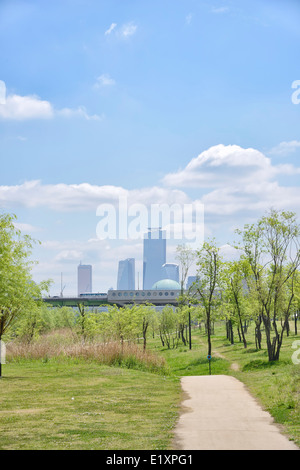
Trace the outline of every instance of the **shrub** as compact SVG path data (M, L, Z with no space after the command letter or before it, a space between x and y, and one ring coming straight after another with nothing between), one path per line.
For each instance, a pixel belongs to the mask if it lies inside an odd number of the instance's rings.
M167 374L167 368L165 359L149 351L144 351L141 346L131 343L109 342L105 343L91 342L82 342L68 330L61 330L42 336L37 340L31 343L16 341L7 344L7 349L6 358L8 362L23 359L28 359L48 361L52 358L62 359L67 358L73 359L94 360L102 364L145 370L157 373Z

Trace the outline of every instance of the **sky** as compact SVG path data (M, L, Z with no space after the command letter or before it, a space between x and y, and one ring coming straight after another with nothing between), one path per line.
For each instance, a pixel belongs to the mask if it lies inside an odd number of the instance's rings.
M176 207L183 220L184 207L192 214L192 219L187 218L181 238L170 235L167 245L167 262L175 262L176 245L190 242L197 229L205 239L214 237L226 256L234 255L230 246L236 238L235 230L255 221L272 208L290 210L300 215L300 74L299 70L300 2L291 0L151 0L51 0L0 0L0 211L16 214L16 227L40 242L34 246L32 257L40 262L33 269L33 280L53 279L50 295L59 295L62 283L65 296L77 293L77 267L80 262L93 265L93 292L104 292L111 287L116 288L118 261L130 257L136 258L136 278L142 279L142 234L146 217L150 227L155 221L151 217L153 207ZM204 218L197 227L197 208L203 208ZM126 222L126 234L121 235L119 228ZM176 220L171 218L169 226L175 226Z

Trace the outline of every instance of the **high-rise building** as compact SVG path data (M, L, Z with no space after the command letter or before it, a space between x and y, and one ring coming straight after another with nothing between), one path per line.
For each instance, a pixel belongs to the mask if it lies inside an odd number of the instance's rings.
M197 281L198 277L199 276L188 276L186 285L186 289L188 289L193 283Z
M152 229L150 228L144 236L143 245L143 289L151 289L154 284L159 280L163 279L163 271L162 267L166 262L166 233L160 229Z
M174 263L165 263L162 267L163 274L163 278L168 279L175 281L179 283L179 265Z
M91 293L92 291L92 266L90 265L84 265L80 263L78 267L78 274L77 278L78 282L78 296L81 294L87 293Z
M117 288L119 290L134 290L135 288L135 259L133 258L127 258L129 259L119 261L118 271Z

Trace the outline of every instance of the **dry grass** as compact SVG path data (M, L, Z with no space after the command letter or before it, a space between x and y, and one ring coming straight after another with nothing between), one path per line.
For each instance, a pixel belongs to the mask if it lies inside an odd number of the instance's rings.
M41 336L38 340L29 344L22 342L15 341L7 344L7 351L6 356L7 362L22 360L40 360L47 361L53 358L64 359L71 359L94 360L101 364L145 370L153 372L167 374L167 366L164 358L156 354L149 351L144 351L141 346L133 343L107 342L108 343L90 342L84 342L67 330L61 330L45 335Z

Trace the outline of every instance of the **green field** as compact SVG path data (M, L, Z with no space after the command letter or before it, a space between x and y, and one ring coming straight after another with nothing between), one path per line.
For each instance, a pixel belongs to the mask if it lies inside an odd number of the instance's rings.
M165 449L171 437L171 432L178 413L178 404L180 395L177 382L172 379L145 372L105 366L94 363L85 363L81 361L68 361L68 363L59 363L55 360L44 364L36 361L7 365L0 387L1 405L0 418L1 436L0 449L121 449Z
M179 415L181 398L180 377L187 375L207 375L209 370L206 354L206 337L203 331L192 329L192 350L182 344L173 349L163 348L158 339L149 340L148 347L156 354L165 358L167 365L161 371L151 372L142 369L138 363L129 362L115 366L104 365L92 359L57 357L46 357L39 359L13 359L3 366L3 376L0 381L0 450L23 449L53 449L159 450L172 449L173 430ZM243 382L266 410L272 414L275 420L295 443L300 447L300 365L292 362L292 343L299 338L291 332L289 337L285 337L279 363L269 363L264 345L261 351L256 350L251 326L247 334L248 348L244 349L241 343L230 344L226 338L224 324L216 325L213 340L213 356L211 362L212 374L230 374Z

